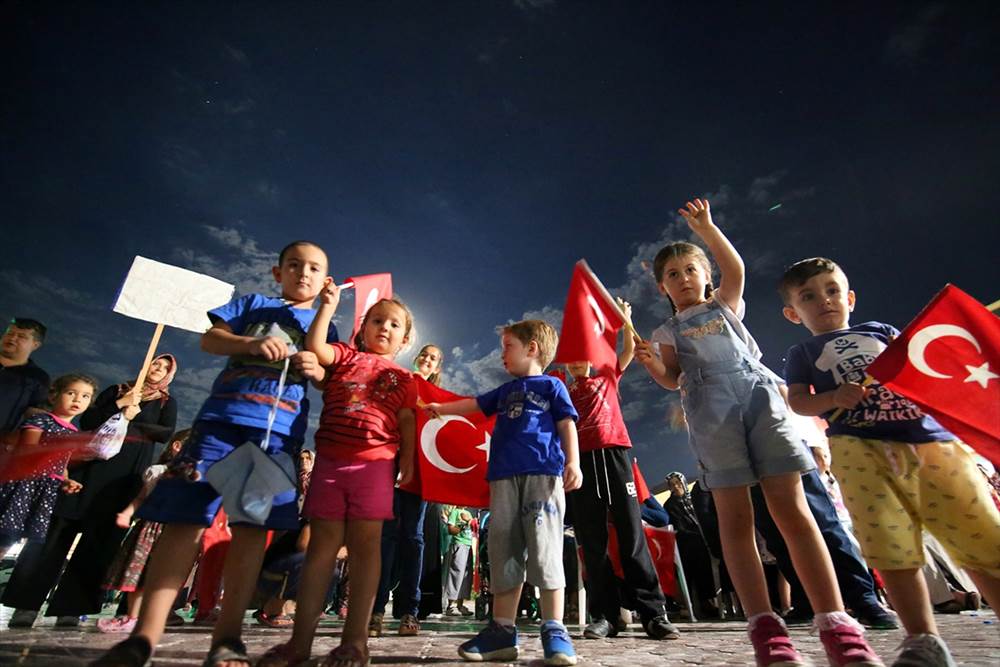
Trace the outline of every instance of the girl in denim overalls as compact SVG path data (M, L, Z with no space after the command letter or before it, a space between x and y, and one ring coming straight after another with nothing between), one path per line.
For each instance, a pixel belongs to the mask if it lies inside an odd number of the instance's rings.
M692 447L699 464L704 485L711 490L717 508L725 559L749 621L749 631L758 666L784 666L806 664L793 646L784 623L771 609L762 568L754 540L753 513L748 486L760 482L773 517L787 542L795 566L816 614L814 619L830 664L837 667L883 665L863 637L863 629L844 612L830 556L805 500L799 475L815 467L800 437L795 434L776 376L759 361L761 352L741 321L743 314L744 265L737 251L712 221L708 200L695 199L679 211L694 233L701 238L720 267L721 279L717 289L713 287L711 266L704 250L690 243L672 243L659 251L653 265L658 288L673 304L676 314L655 332L651 341L637 341L636 356L660 385L668 389L680 389Z

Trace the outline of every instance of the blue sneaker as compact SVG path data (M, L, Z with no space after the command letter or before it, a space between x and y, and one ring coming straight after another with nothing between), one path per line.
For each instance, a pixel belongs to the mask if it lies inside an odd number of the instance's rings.
M564 625L557 621L547 621L541 626L541 638L544 654L544 664L549 665L576 665L577 658L568 632Z
M492 621L473 638L460 645L458 652L461 657L470 661L477 661L495 660L500 661L517 660L519 651L518 646L517 630L513 627L504 627ZM571 663L552 663L556 664L573 664Z

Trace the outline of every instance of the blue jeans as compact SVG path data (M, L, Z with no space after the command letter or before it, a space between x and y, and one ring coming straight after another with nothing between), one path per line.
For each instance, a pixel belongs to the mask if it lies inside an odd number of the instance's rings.
M849 538L839 518L818 472L813 470L803 474L801 478L807 502L829 551L844 602L857 612L878 604L874 589L874 582L859 552ZM752 488L756 526L764 538L767 548L776 558L778 567L791 586L793 607L807 609L811 608L795 571L785 542L768 512L759 485Z
M394 582L398 580L395 597L396 603L395 609L398 613L417 615L421 598L420 583L424 546L424 517L427 505L420 496L395 488L393 502L394 519L383 522L381 541L381 571L378 589L373 608L373 614L383 614Z

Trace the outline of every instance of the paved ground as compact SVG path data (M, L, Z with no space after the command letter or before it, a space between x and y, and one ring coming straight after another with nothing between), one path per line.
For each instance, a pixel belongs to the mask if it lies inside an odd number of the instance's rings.
M684 637L677 641L655 642L646 638L637 627L613 640L576 640L581 665L613 665L644 666L663 665L668 661L673 665L752 665L753 658L742 623L713 623L679 624ZM9 609L3 609L0 619L0 664L59 666L83 665L117 640L114 636L99 634L91 619L78 630L55 630L50 619L45 619L32 630L12 630L5 628ZM458 644L475 633L480 626L463 620L430 619L424 623L424 631L418 637L399 637L393 634L370 641L373 663L399 665L416 664L459 665L456 650ZM997 667L1000 663L1000 627L994 614L988 611L958 615L938 615L938 622L960 665ZM209 644L209 630L188 625L168 632L156 654L155 666L199 665ZM245 638L252 654L258 656L268 647L283 640L290 632L261 627L248 618ZM521 664L540 665L542 656L536 626L522 626ZM795 627L792 631L798 648L818 664L826 665L818 638L810 634L807 627ZM901 631L871 631L868 638L883 658L890 662L902 637ZM335 620L321 623L314 655L323 655L338 643L341 624ZM571 626L571 631L578 635L580 628Z

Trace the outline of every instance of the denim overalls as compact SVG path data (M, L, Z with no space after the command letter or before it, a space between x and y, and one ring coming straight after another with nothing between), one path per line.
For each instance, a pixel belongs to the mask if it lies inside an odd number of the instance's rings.
M719 304L716 297L682 320L675 315L663 325L673 333L677 358L683 374L681 381L682 404L688 425L689 441L698 462L706 488L730 487L748 485L763 477L813 469L815 465L801 437L795 431L778 388L778 378L757 359L756 346L748 335L744 341L733 325L744 331L732 311Z

